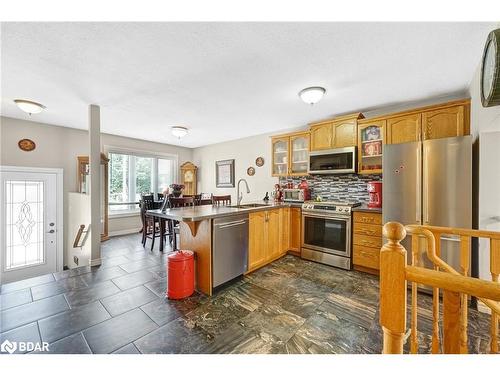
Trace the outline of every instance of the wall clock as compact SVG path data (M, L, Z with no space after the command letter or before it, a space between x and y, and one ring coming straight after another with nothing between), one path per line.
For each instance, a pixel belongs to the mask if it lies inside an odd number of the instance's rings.
M36 147L36 146L35 142L29 139L22 139L18 142L18 146L21 150L26 151L33 151Z
M492 107L490 106L500 105L500 29L497 29L490 32L486 41L483 54L480 81L481 100L483 107Z

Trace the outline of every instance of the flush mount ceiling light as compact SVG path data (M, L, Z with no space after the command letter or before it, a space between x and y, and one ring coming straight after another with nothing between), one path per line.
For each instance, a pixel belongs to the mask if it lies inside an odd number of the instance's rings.
M20 99L15 99L14 101L19 108L30 115L39 113L46 108L45 106L39 103L32 101Z
M312 105L315 104L321 100L326 92L326 89L322 87L316 86L318 87L309 87L304 89L299 92L299 96L304 102Z
M171 128L172 135L173 135L179 139L180 139L187 135L188 131L189 130L185 127L179 126L175 126Z

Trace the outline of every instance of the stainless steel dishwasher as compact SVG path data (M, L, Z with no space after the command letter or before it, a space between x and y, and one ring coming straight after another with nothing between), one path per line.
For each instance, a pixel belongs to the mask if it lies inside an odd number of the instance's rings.
M213 219L213 256L212 279L214 288L247 272L248 258L248 245L249 223L248 214L243 214Z

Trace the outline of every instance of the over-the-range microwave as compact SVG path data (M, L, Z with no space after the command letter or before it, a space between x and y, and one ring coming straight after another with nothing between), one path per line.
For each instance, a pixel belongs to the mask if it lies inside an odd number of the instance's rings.
M308 174L333 174L352 173L356 173L356 165L357 167L356 158L357 153L356 151L356 147L348 147L332 149L320 151L313 151L309 153Z

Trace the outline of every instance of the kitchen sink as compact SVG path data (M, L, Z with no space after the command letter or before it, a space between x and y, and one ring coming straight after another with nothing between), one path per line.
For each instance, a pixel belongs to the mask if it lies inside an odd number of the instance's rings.
M266 204L250 203L248 204L244 204L232 206L229 207L236 208L253 208L269 206Z

